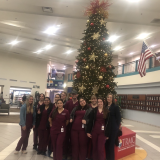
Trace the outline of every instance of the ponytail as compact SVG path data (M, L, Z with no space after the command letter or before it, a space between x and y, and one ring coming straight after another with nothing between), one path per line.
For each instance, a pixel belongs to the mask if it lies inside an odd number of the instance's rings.
M58 112L58 107L56 107L53 111L52 115L52 119L54 119Z

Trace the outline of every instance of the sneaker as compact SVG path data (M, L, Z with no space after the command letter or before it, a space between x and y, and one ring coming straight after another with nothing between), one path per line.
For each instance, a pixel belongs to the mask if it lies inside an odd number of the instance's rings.
M33 146L33 149L36 150L37 150L37 146Z
M28 151L24 150L23 149L22 154L27 154L27 152Z
M43 150L42 155L46 156L46 152L44 151Z
M38 150L37 153L38 155L42 153L43 152Z
M14 154L18 154L19 152L20 151L15 151Z

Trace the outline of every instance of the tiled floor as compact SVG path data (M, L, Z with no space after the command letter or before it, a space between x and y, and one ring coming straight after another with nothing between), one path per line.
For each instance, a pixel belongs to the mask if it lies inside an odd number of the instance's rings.
M20 135L20 128L18 124L8 123L0 123L0 160L47 160L52 159L47 157L39 155L36 154L36 151L33 151L32 147L33 145L33 135L32 131L30 137L29 141L29 145L27 149L28 153L26 155L19 153L18 155L14 155L14 150L19 139ZM144 124L128 120L123 120L123 124L126 128L127 127L132 130L137 132L137 135L136 144L141 147L147 152L147 158L146 156L145 160L160 160L160 128ZM136 157L133 156L133 158L130 157L130 158L124 160L137 160Z

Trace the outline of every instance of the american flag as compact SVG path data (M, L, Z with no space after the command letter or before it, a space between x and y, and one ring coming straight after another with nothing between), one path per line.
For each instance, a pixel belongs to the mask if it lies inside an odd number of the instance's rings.
M153 56L153 54L146 44L147 43L143 42L141 54L140 59L138 65L138 71L141 77L142 77L146 75L146 63L145 65L146 60Z

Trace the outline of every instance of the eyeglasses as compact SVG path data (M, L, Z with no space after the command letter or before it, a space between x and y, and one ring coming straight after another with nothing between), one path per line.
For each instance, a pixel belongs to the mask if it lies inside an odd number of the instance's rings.
M80 103L84 102L86 100L81 100Z

